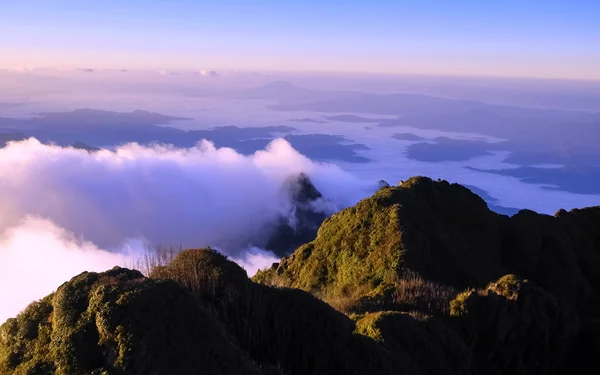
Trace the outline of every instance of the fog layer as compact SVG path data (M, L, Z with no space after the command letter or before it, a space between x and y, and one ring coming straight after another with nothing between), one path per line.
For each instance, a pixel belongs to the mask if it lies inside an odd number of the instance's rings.
M246 157L229 148L216 148L205 140L193 148L181 149L164 146L145 147L135 144L124 145L113 152L107 150L91 153L84 150L44 145L33 138L22 142L12 143L0 151L0 203L3 207L0 218L0 284L7 286L26 277L17 290L2 287L0 321L15 314L29 302L42 297L56 288L58 284L83 271L98 271L131 262L146 246L159 244L192 247L214 246L235 259L252 273L258 268L270 265L276 258L260 249L278 219L289 214L292 208L289 195L283 188L285 181L302 172L310 176L318 189L338 208L352 204L375 189L376 184L363 184L336 166L314 162L298 153L284 139L275 140L263 150Z

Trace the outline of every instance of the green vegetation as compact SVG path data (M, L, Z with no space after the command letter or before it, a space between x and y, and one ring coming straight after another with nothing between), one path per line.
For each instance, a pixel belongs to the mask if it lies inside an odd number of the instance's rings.
M256 284L248 279L244 270L216 251L209 249L184 250L168 264L156 267L150 274L153 278L174 280L190 289L198 299L212 308L228 332L260 367L276 367L286 374L327 374L340 372L346 374L364 374L373 369L378 369L379 374L391 373L389 368L382 365L385 354L376 344L359 335L354 334L354 324L352 320L306 292L297 289L277 288ZM351 363L347 358L356 358Z
M324 221L315 240L298 248L293 254L250 280L243 269L213 249L164 249L148 254L137 266L144 274L119 267L104 273L83 273L0 327L0 374L114 375L131 374L270 374L274 375L387 374L594 374L600 371L596 358L600 343L600 207L558 212L554 217L523 210L511 218L488 211L484 201L460 185L415 176L396 187L384 186L374 195Z
M455 296L457 297L450 302L450 316L459 316L464 315L468 312L467 307L466 301L472 294L476 293L474 289L468 289Z
M10 319L0 329L0 373L5 374L55 374L59 375L84 374L195 374L202 372L213 374L261 374L258 370L229 339L209 311L201 307L195 298L183 288L173 281L156 281L144 278L139 272L120 268L115 268L102 274L84 273L61 286L55 294L31 305L15 319Z
M414 177L396 187L383 187L373 196L363 200L355 206L337 213L323 223L314 241L301 247L289 257L283 259L276 268L258 273L253 279L258 282L307 290L350 313L373 309L365 306L372 303L379 305L375 310L390 308L408 310L415 308L431 313L447 313L448 303L456 294L455 288L482 284L505 273L498 260L501 252L498 245L488 246L489 240L498 237L497 223L484 227L499 216L489 211L481 199L462 186L445 182L436 183L426 178ZM443 195L452 195L450 200L441 199ZM470 216L458 219L458 213ZM459 236L467 231L469 236Z
M571 345L579 340L594 341L589 337L580 335L583 326L600 319L600 206L567 212L561 209L555 216L540 215L526 209L511 217L495 214L488 209L484 201L465 187L423 177L413 177L395 187L382 187L376 194L333 216L323 223L315 240L303 246L269 270L258 273L252 280L269 285L285 286L307 290L359 321L359 332L380 341L384 330L368 322L378 316L369 316L389 311L417 316L433 316L438 322L458 333L473 356L471 371L478 373L563 373L574 366ZM525 344L539 345L538 349L527 349Z

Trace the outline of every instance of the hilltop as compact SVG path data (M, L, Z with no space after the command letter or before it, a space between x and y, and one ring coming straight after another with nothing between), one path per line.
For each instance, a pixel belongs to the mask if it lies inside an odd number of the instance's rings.
M523 210L510 217L491 212L481 198L463 186L414 176L395 187L383 187L374 195L324 221L315 240L301 247L270 269L257 274L254 279L265 284L297 288L309 291L349 314L379 314L386 311L410 312L452 320L451 326L461 322L455 330L462 333L474 356L474 365L492 373L542 373L566 371L570 347L590 325L596 327L600 314L600 207L557 212L553 217ZM526 343L546 352L533 355L525 350Z
M314 239L250 280L243 269L212 249L185 250L166 262L154 266L146 277L136 271L118 268L102 273L84 273L64 284L53 294L35 303L0 327L0 374L269 374L292 375L319 374L594 374L600 370L595 354L600 348L600 207L557 212L553 217L523 210L510 217L491 212L484 200L462 185L416 176L392 187L384 183L376 194L324 220ZM294 195L299 201L323 198L302 178Z

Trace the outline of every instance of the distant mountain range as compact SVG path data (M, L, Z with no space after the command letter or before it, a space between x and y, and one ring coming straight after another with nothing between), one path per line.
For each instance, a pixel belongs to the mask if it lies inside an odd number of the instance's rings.
M400 140L420 142L407 147L407 156L412 159L432 162L455 161L466 161L475 157L489 155L495 151L509 151L505 162L525 167L518 172L491 170L487 172L515 176L527 182L555 185L561 188L571 186L568 191L600 194L598 189L576 189L566 180L576 176L571 172L577 170L577 185L597 186L597 174L600 167L600 113L532 108L484 103L479 101L451 99L410 93L382 94L372 94L352 92L337 93L324 91L317 95L312 91L313 99L287 102L271 105L271 109L278 111L310 111L326 113L347 113L324 118L330 121L335 120L354 122L367 121L362 114L395 115L395 119L372 120L380 127L407 127L448 132L478 134L504 140L500 143L491 143L480 140L456 140L445 137L431 140L416 139L414 135L402 135ZM288 92L288 99L306 90L292 85L279 83L273 93ZM536 166L543 164L563 165L565 170L540 169Z

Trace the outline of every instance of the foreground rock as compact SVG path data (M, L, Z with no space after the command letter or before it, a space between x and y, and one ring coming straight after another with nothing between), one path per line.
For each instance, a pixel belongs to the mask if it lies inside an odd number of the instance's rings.
M208 249L184 250L169 265L156 268L151 278L145 278L139 272L118 268L102 273L84 273L61 286L56 293L32 304L16 318L8 320L0 329L0 374L62 374L67 375L98 374L326 374L367 374L374 370L376 374L391 375L397 373L387 351L371 338L355 333L355 322L308 293L295 289L281 289L255 284L248 279L244 270L215 251ZM405 366L416 367L406 358ZM406 374L420 374L409 370Z
M252 364L244 352L237 348L208 310L202 307L195 297L175 282L167 280L157 281L144 278L139 272L119 268L103 273L84 273L61 286L55 293L31 305L15 319L8 320L0 329L0 374L181 374L261 374L260 370Z

